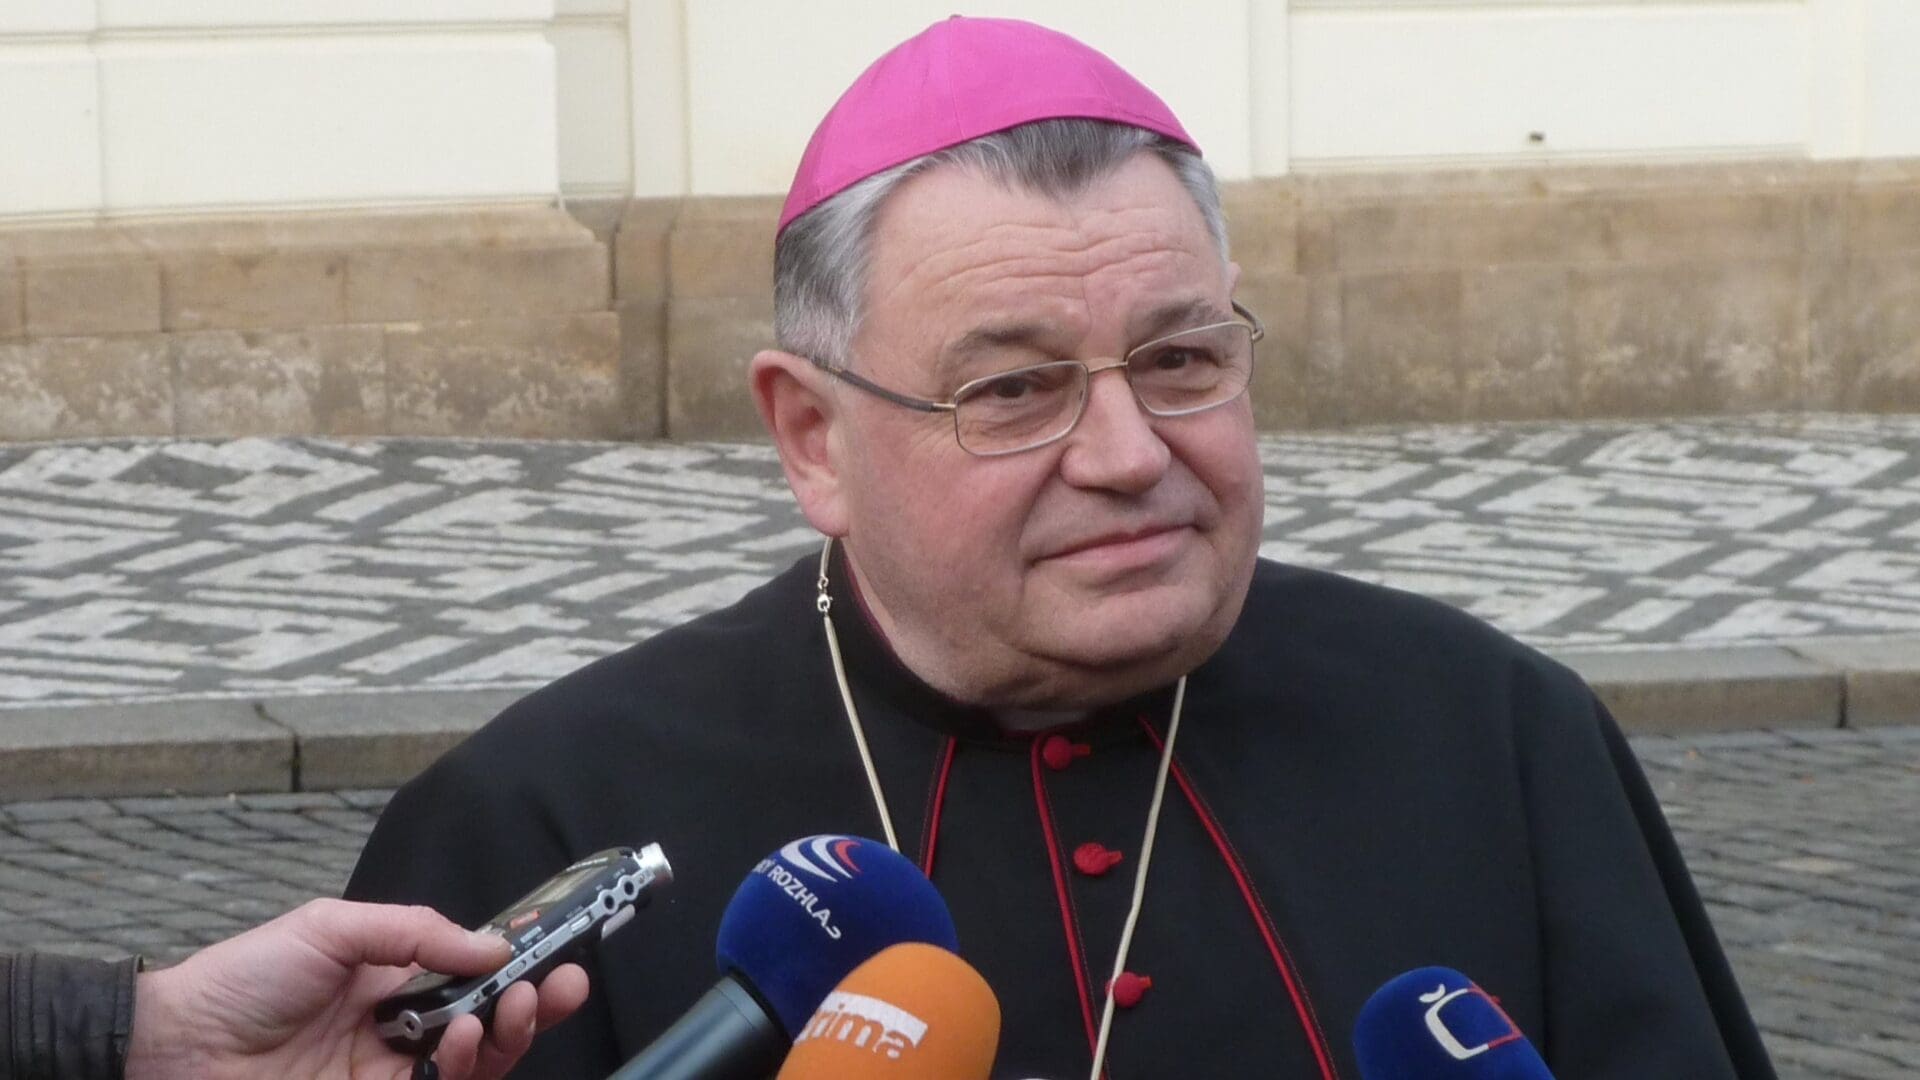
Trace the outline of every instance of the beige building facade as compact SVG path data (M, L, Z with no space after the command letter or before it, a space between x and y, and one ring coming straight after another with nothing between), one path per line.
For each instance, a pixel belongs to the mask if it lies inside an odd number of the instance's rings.
M914 0L46 0L0 6L0 438L265 432L711 437L756 431L740 376L752 351L770 342L770 236L777 202L813 123L867 60L951 9ZM1164 94L1224 178L1246 299L1272 326L1255 399L1266 426L1777 409L1920 409L1920 63L1920 5L1907 0L1198 0L1186 4L1034 0L968 9L1047 22L1099 46Z

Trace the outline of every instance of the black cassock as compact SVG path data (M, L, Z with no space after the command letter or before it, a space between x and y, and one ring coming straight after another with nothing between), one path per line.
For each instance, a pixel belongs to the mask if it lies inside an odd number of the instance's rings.
M1221 650L1191 676L1142 916L1126 968L1152 984L1114 1019L1109 1077L1358 1077L1350 1046L1354 1015L1373 989L1406 969L1441 964L1465 972L1496 996L1562 1080L1754 1080L1774 1073L1657 804L1614 723L1574 673L1436 601L1263 561L1238 624ZM376 827L347 889L349 898L426 903L475 926L578 855L657 840L673 862L677 881L590 962L595 992L579 1015L537 1041L516 1076L600 1078L644 1045L713 983L715 928L733 891L756 861L793 838L826 832L880 836L880 823L839 698L815 601L815 562L806 559L735 604L595 663L524 698L397 793ZM1107 708L1075 727L1038 735L1002 736L983 712L944 699L903 669L838 583L834 623L903 852L925 866L952 909L964 955L996 991L1004 1016L996 1077L1083 1077L1129 898L1173 688Z

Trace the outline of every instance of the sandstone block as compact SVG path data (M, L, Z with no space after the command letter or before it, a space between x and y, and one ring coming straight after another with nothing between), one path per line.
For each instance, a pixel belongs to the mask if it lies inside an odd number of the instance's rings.
M1299 269L1299 204L1284 181L1254 180L1222 185L1222 203L1228 226L1232 256L1247 274L1270 275L1293 274Z
M1347 277L1342 293L1344 351L1339 391L1353 412L1372 421L1434 421L1459 419L1463 410L1460 350L1462 276L1457 271L1409 271Z
M25 329L29 337L149 332L161 329L160 278L157 264L136 252L120 257L112 255L23 259Z
M202 218L146 225L128 232L153 251L215 248L222 250L323 250L469 247L486 248L577 246L594 242L591 231L563 211L544 205L446 209L363 210Z
M1920 181L1894 184L1864 184L1853 189L1849 194L1847 209L1847 243L1850 251L1859 254L1920 251Z
M1587 198L1524 198L1492 201L1411 200L1331 208L1336 266L1347 273L1400 269L1467 267L1515 263L1589 263L1607 261L1613 254L1606 209Z
M613 242L614 258L614 294L617 304L642 301L664 302L670 290L669 264L669 238L680 215L684 201L677 198L634 199L628 203Z
M1250 394L1257 426L1263 430L1299 429L1309 423L1309 280L1293 274L1242 274L1236 298L1259 317L1267 333L1257 345Z
M1343 281L1334 274L1317 274L1307 278L1307 313L1305 371L1308 422L1315 426L1335 426L1355 422L1356 418L1341 388L1345 362Z
M13 259L4 248L0 248L0 342L23 337L25 332L22 278Z
M1554 181L1560 170L1505 166L1490 168L1397 169L1378 172L1300 173L1288 177L1288 183L1308 202L1317 204L1386 202L1441 198L1462 201L1546 196L1557 191Z
M1722 190L1649 192L1626 198L1607 198L1602 201L1616 258L1626 262L1789 257L1803 250L1807 220L1806 196L1800 189L1768 191Z
M1475 419L1525 419L1575 416L1576 400L1572 348L1572 311L1569 272L1564 266L1521 266L1478 267L1462 273L1461 355L1465 415Z
M226 252L203 249L167 255L161 262L164 325L171 330L244 329L328 325L346 322L346 257L344 253L306 250L249 250Z
M1813 340L1815 363L1814 381L1822 387L1824 405L1873 411L1903 411L1920 409L1920 253L1857 257L1839 270L1834 286L1815 295Z
M183 435L309 434L376 435L386 432L386 393L383 331L375 326L327 326L285 331L207 331L174 336L177 429Z
M7 248L20 262L73 262L106 261L140 255L145 249L128 230L120 226L75 224L67 226L22 228L0 232L0 247Z
M771 296L773 276L774 235L780 200L764 198L705 198L689 200L669 236L669 269L672 291L676 299Z
M1570 168L1557 164L1519 172L1531 174L1539 191L1555 195L1605 195L1682 192L1772 192L1803 189L1820 184L1830 164L1794 159L1746 161L1705 161L1650 163L1593 164Z
M667 313L667 434L674 439L731 439L764 437L764 431L748 391L747 372L753 354L773 344L771 296L749 297L676 298L669 302Z
M346 309L352 322L399 322L508 317L605 310L610 300L610 267L606 248L589 240L583 243L506 247L454 245L348 251L347 256Z
M1338 267L1338 258L1334 214L1325 206L1301 206L1297 212L1296 239L1296 260L1299 273L1318 276L1335 272Z
M625 438L652 439L666 437L667 349L667 303L664 299L632 301L621 305L618 312L620 330L622 403L621 413L627 425Z
M1808 343L1802 264L1796 259L1716 263L1681 263L1574 268L1571 273L1573 345L1580 411L1584 415L1668 415L1676 413L1793 408L1801 405Z
M1808 410L1840 409L1850 374L1842 374L1839 351L1845 347L1845 330L1851 319L1846 313L1849 301L1847 237L1846 232L1847 201L1845 191L1836 185L1809 191L1807 198L1806 252L1803 297L1807 313L1808 355L1803 375L1801 399Z
M164 335L150 334L107 337L58 337L0 345L0 439L27 440L97 436L168 435L174 433L174 406L169 345Z
M621 434L618 320L610 311L591 313L389 326L386 331L388 426L395 434L570 438L611 438Z
M1818 188L1807 192L1805 198L1805 252L1810 260L1835 260L1844 258L1847 251L1847 199L1843 190L1832 188Z
M1848 179L1867 184L1911 184L1920 185L1920 159L1910 158L1884 158L1834 162L1829 165Z
M1809 334L1805 260L1797 256L1777 259L1749 259L1730 264L1700 279L1709 301L1701 310L1704 350L1694 373L1708 412L1749 412L1804 408Z

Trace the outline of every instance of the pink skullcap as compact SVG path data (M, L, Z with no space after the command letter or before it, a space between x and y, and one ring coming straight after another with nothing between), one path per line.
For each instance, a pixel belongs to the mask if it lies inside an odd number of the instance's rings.
M778 231L812 208L863 179L926 154L1025 123L1052 118L1088 118L1138 126L1199 149L1162 100L1105 55L1067 35L1021 20L953 17L932 26L881 56L857 78L818 125L804 153L780 215Z

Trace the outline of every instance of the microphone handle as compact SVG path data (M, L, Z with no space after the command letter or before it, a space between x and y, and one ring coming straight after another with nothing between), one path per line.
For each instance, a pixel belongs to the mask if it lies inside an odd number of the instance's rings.
M696 1004L607 1080L765 1080L778 1070L790 1048L790 1038L756 998L732 974L722 978Z

